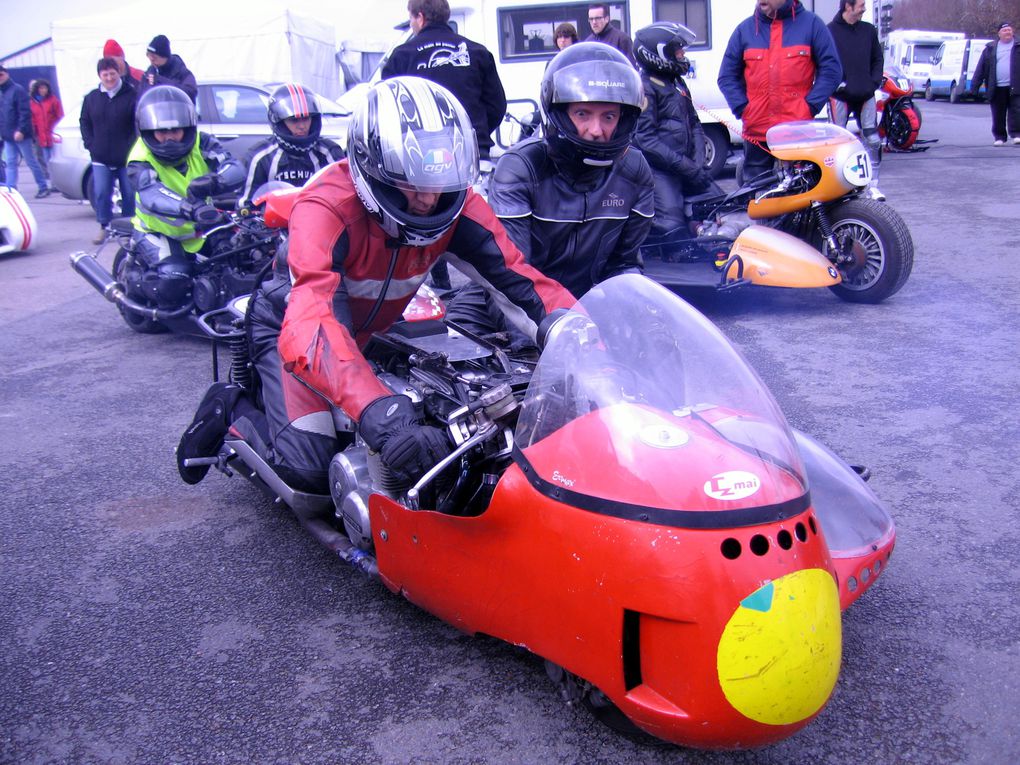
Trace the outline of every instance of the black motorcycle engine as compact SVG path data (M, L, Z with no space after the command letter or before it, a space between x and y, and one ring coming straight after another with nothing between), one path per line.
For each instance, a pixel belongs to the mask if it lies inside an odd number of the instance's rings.
M193 280L193 296L196 307L200 314L219 309L224 306L231 296L226 294L220 279L214 274L205 274Z

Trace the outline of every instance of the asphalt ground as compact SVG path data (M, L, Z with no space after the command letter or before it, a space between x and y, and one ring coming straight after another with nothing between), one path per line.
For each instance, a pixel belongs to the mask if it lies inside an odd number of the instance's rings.
M753 290L687 294L738 346L770 386L792 424L873 470L871 485L895 515L899 539L888 570L844 616L843 670L831 702L808 728L780 744L752 752L704 753L629 739L562 702L536 657L503 643L461 634L335 559L245 481L215 475L193 488L178 480L171 452L211 376L208 345L179 336L139 336L68 266L68 252L87 248L96 228L88 207L53 197L30 204L40 222L37 247L29 254L0 257L0 573L0 761L7 763L1007 763L1019 753L1020 673L1018 406L1020 147L992 148L987 105L924 103L923 137L939 139L927 152L887 156L881 186L910 229L917 250L914 271L902 292L879 306L850 305L825 290ZM22 191L36 191L23 172Z

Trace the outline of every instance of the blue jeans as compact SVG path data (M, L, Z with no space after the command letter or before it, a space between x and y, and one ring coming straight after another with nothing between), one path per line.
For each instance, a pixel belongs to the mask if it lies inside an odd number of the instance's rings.
M121 194L121 216L132 217L135 213L134 191L128 177L127 167L110 166L93 162L92 167L92 180L96 202L96 214L99 224L104 227L109 224L113 216L112 207L112 198L114 179L118 182Z
M18 158L19 154L23 157L31 172L40 191L48 188L46 178L35 156L33 142L30 138L17 142L12 140L4 141L4 158L6 166L4 183L11 188L17 189L18 165Z

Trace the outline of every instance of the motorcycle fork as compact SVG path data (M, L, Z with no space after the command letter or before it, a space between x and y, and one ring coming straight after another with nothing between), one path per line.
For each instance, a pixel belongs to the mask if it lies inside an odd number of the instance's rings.
M836 264L839 265L844 258L844 253L836 238L827 214L825 207L821 202L813 201L811 204L811 211L817 222L818 228L822 235L824 241L834 255Z

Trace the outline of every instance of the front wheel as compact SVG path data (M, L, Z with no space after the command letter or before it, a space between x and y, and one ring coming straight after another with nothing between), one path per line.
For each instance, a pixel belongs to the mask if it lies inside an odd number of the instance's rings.
M851 199L829 210L828 216L840 253L834 253L817 228L813 234L812 242L840 271L842 282L829 288L844 301L877 304L895 293L906 283L912 269L914 250L910 232L900 216L886 203L868 199Z
M962 93L962 89L956 82L952 82L950 87L949 96L949 102L953 104L958 103L961 97Z
M930 81L925 84L924 95L925 100L930 102L935 100L935 95L932 89Z
M134 331L143 334L159 334L167 332L168 328L161 323L118 305L118 309L126 324ZM121 246L115 255L113 263L113 276L125 289L130 294L128 283L128 269L132 256Z
M916 142L920 128L920 113L912 107L895 109L891 116L887 133L887 140L891 148L900 151L906 151Z

